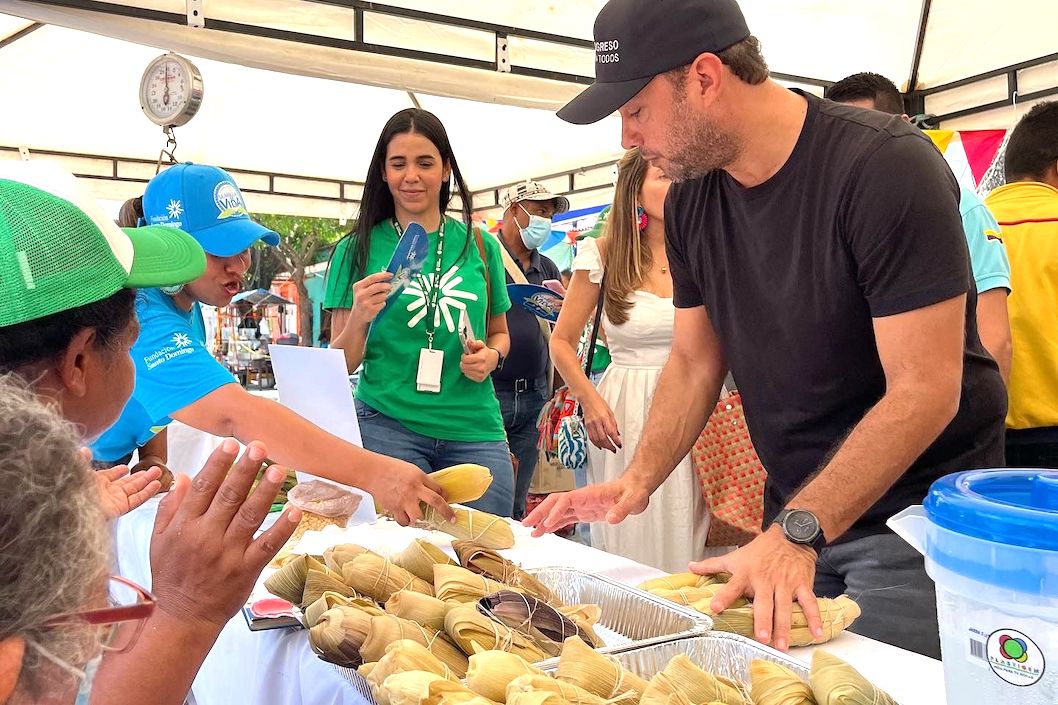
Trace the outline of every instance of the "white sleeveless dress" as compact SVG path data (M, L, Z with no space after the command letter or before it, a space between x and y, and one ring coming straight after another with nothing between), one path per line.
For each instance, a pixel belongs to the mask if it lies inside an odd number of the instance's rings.
M598 385L598 391L615 415L623 446L616 454L588 445L588 484L602 483L620 477L633 457L643 432L658 379L671 351L675 308L671 299L640 290L633 293L629 320L616 326L603 314L602 323L612 361ZM671 572L686 572L688 562L705 558L708 527L708 511L691 460L687 455L653 495L646 511L615 526L603 522L591 524L591 541L593 547ZM596 240L590 238L581 241L572 269L588 271L592 283L601 283L603 270Z

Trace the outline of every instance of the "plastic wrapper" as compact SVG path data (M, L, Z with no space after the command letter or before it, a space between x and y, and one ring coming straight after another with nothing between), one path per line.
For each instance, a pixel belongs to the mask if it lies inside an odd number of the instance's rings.
M362 500L362 496L333 484L317 480L313 480L299 483L287 493L288 503L299 509L319 515L335 519L345 517L347 521L355 512Z

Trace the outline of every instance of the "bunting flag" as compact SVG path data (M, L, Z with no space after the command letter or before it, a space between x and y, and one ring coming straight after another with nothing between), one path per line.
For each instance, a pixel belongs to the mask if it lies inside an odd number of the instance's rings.
M981 130L963 131L941 130L925 130L927 134L942 153L959 182L971 190L976 190L994 160L1007 130Z

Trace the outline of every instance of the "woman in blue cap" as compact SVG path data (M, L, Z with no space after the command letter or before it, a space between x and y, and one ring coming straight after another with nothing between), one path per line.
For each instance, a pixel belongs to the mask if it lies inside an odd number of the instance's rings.
M422 517L421 502L434 506L446 517L452 514L437 485L411 464L364 450L326 432L280 404L248 393L205 347L205 331L197 305L226 306L241 289L250 261L249 248L259 240L275 246L280 236L250 219L242 194L230 175L218 167L186 163L173 165L152 179L143 196L143 213L148 224L177 227L191 234L207 252L207 267L204 275L181 287L141 290L136 306L142 332L131 351L137 369L134 393L118 421L91 447L96 461L121 461L175 419L213 435L264 441L276 461L368 492L403 525Z

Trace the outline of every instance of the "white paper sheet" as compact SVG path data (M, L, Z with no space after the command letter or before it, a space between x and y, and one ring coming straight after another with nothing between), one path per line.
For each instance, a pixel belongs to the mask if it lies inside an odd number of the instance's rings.
M269 349L280 402L314 424L334 435L358 446L363 446L343 352L338 349L275 345L270 345ZM371 495L361 489L339 485L360 494L365 498L350 521L350 525L376 521ZM319 478L298 470L298 481Z

